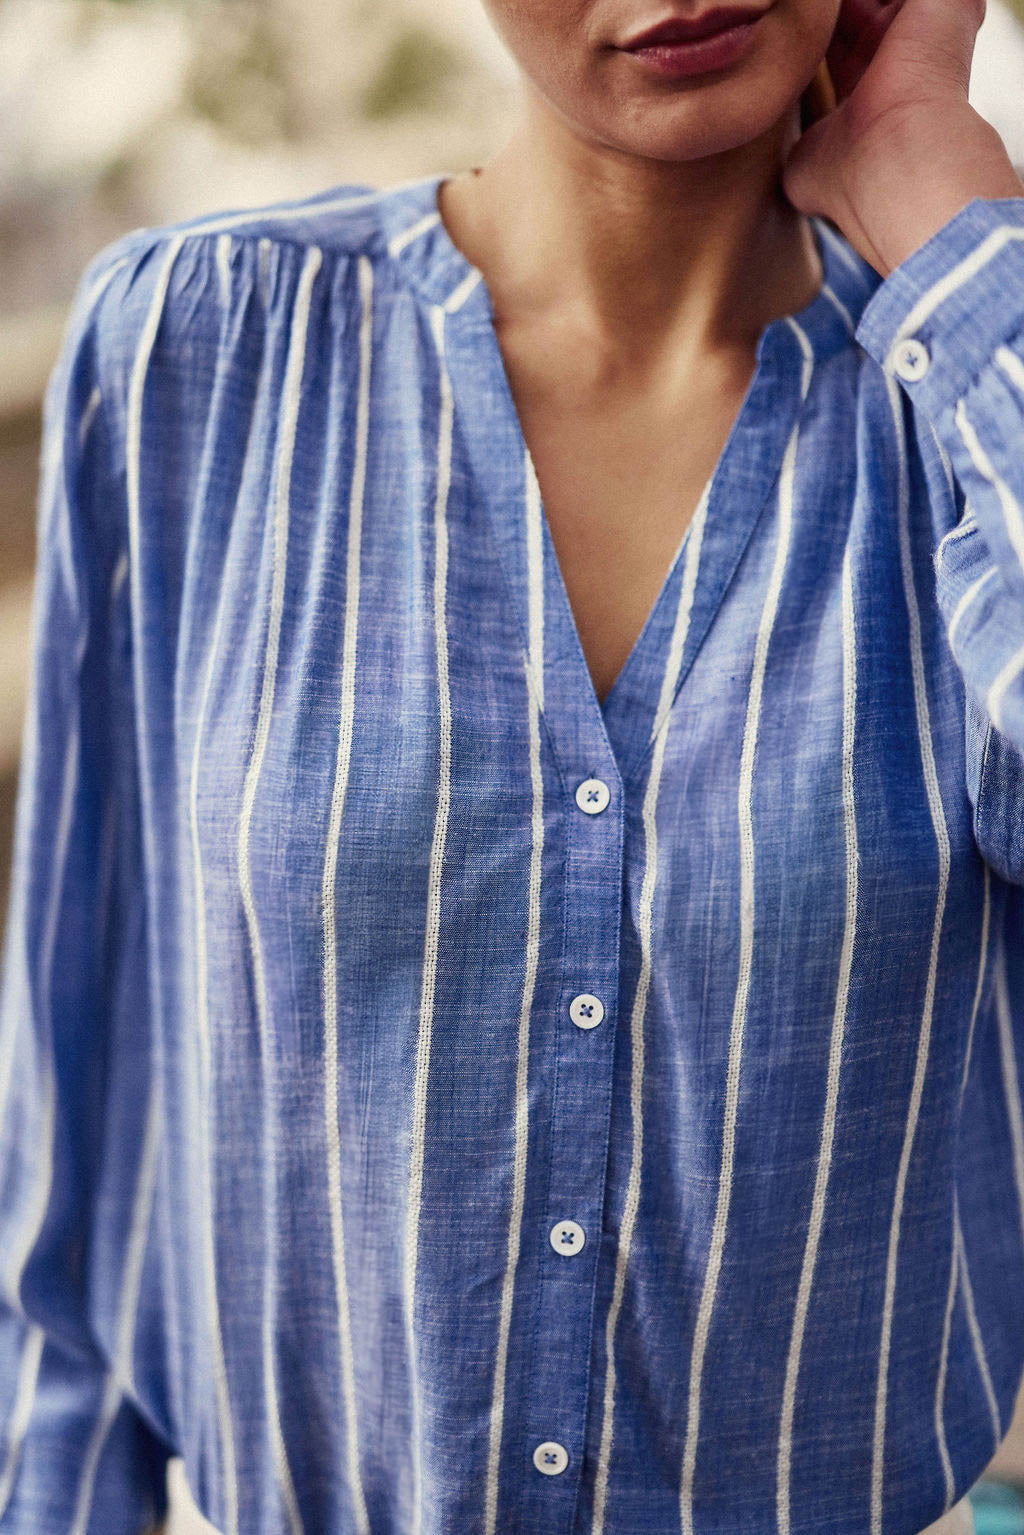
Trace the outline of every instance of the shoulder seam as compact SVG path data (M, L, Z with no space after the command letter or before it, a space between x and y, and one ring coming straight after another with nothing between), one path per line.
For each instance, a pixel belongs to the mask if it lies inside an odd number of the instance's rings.
M309 199L213 213L195 220L175 221L138 228L116 239L107 250L120 252L126 245L125 257L134 254L134 247L150 246L178 238L185 242L228 234L246 240L270 239L274 243L307 247L314 244L326 249L355 254L382 240L386 248L385 229L374 216L376 203L408 186L419 185L423 178L414 181L384 188L362 188L357 184L338 192L337 197L324 197L318 202ZM329 231L317 228L322 216L346 212L367 214L372 221L354 231L342 219Z

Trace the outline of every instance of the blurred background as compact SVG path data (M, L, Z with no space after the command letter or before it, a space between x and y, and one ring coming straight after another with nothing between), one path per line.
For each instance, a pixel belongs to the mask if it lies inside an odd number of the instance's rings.
M500 146L511 124L516 104L516 72L476 0L214 0L0 0L0 925L6 916L13 808L25 698L42 394L59 346L66 310L83 267L99 248L128 229L293 197L353 181L378 186L479 164ZM1018 170L1024 175L1024 0L989 0L975 58L970 100L1000 133ZM1010 1434L973 1496L978 1535L1024 1535L1024 1393Z

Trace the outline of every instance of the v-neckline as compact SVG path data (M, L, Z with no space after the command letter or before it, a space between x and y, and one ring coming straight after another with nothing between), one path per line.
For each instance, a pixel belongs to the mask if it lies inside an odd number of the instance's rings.
M441 217L437 192L450 173L437 173L412 186L414 208L421 215L390 237L392 255L419 247L419 289L444 311L445 361L474 477L487 505L527 656L540 594L544 618L543 676L537 680L547 729L568 773L579 772L581 743L588 738L609 757L625 782L646 759L665 708L666 665L675 667L667 703L674 699L716 614L782 466L784 452L802 402L809 362L852 342L852 324L834 289L838 260L818 218L810 220L824 272L824 283L806 307L767 324L758 341L754 371L724 446L634 643L602 705L587 663L498 338L492 298L483 274L455 245ZM531 555L527 515L532 475L534 490L534 548ZM699 568L683 581L691 549ZM673 657L671 640L682 632L682 654ZM685 625L678 624L681 598L688 610Z

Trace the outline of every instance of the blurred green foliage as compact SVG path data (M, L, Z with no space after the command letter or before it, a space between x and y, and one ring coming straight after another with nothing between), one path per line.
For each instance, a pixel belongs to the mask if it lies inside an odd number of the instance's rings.
M186 106L234 139L252 144L301 136L302 87L279 11L270 0L170 0L180 10L190 14L198 41L186 88ZM380 63L357 97L356 108L367 120L381 121L444 107L447 87L466 71L468 60L428 26L408 18L403 0L344 0L347 25L388 37ZM76 8L85 27L99 20L103 8L81 0ZM127 9L168 2L164 0L111 0Z
M192 111L238 141L251 144L298 138L300 131L298 106L288 51L272 12L257 0L232 0L231 4L208 8L197 13L200 33L186 85L186 103Z
M393 118L406 112L432 108L441 104L446 86L461 72L463 61L457 53L428 29L416 24L402 26L389 46L379 70L361 98L361 108L364 115L373 120Z

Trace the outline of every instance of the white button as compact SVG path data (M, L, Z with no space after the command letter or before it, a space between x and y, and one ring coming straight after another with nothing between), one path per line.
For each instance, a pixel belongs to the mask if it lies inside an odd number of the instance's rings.
M606 808L610 799L610 792L606 783L599 779L594 778L583 781L578 787L575 794L576 802L580 809L589 814L598 814Z
M899 377L909 382L916 382L924 377L930 366L930 355L926 346L918 340L908 338L898 343L893 349L891 356L892 366Z
M574 1024L583 1029L590 1029L597 1026L604 1018L605 1012L602 1002L595 996L588 994L580 994L573 998L569 1006L569 1015Z
M568 1453L562 1445L553 1441L546 1441L539 1444L533 1452L533 1462L536 1468L547 1475L555 1475L565 1470L568 1464Z
M564 1255L575 1255L582 1249L585 1239L584 1229L572 1219L556 1223L549 1233L551 1244L555 1251Z

